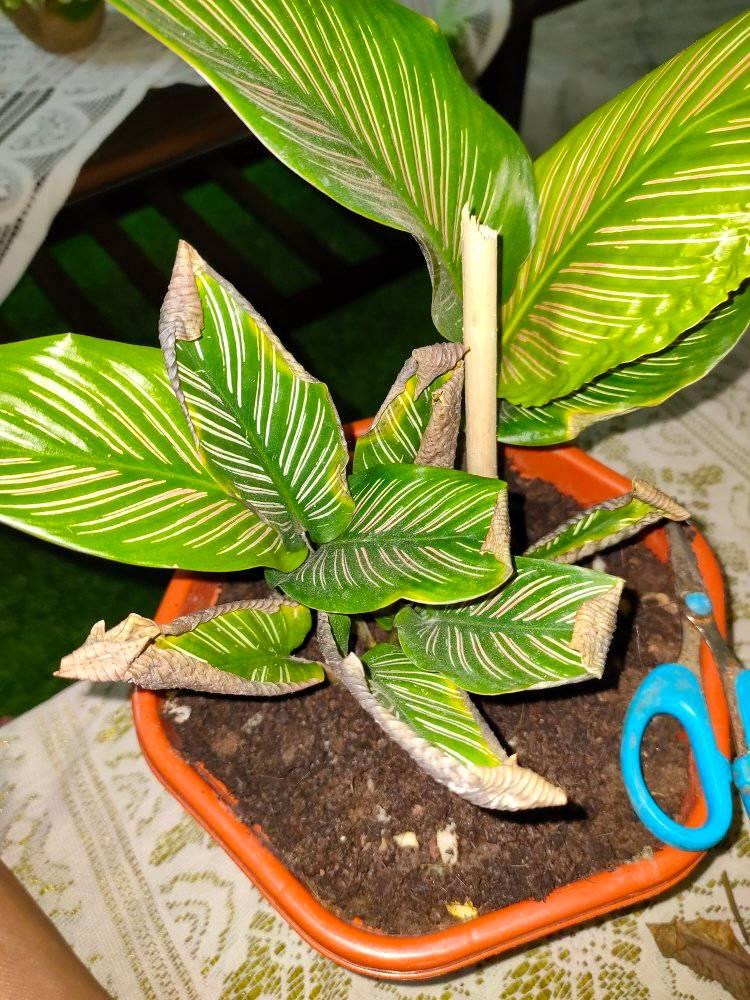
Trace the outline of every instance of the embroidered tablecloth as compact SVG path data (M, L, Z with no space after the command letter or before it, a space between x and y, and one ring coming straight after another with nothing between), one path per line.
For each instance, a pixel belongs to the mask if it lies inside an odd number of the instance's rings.
M680 891L635 912L606 920L432 984L379 984L341 969L308 948L274 913L234 865L153 778L138 751L126 691L120 686L92 688L80 683L0 730L0 853L110 993L121 1000L238 1000L249 997L330 1000L355 1000L378 996L416 1000L457 1000L461 998L551 997L663 1000L694 997L706 1000L728 996L718 984L703 980L675 961L662 958L646 925L676 916L733 919L720 878L726 872L745 920L750 923L750 826L737 832L730 847L714 855ZM589 437L592 453L629 475L639 474L667 488L694 511L721 556L731 585L737 649L746 661L750 652L750 339L746 339L724 365L703 383L654 413L623 418Z

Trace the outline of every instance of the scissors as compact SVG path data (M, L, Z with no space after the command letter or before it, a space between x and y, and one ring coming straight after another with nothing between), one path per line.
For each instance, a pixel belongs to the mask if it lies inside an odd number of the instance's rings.
M699 574L695 555L682 525L672 522L667 527L677 595L683 617L683 636L679 662L658 665L640 684L626 713L621 744L621 765L625 784L632 806L642 822L661 841L683 850L704 851L716 844L728 833L733 813L733 784L737 787L746 813L750 816L750 670L744 670L720 634L713 615L712 603ZM646 728L653 717L662 714L673 716L683 725L690 742L706 804L707 820L699 827L685 827L665 813L653 799L644 780L641 764L641 746ZM732 765L717 745L700 678L699 653L701 637L706 642L718 666L729 705L736 758Z

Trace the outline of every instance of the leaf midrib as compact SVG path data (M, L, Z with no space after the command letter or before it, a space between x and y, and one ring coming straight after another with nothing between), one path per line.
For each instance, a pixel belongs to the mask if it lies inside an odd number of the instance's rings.
M133 478L141 478L145 474L154 479L169 483L174 482L185 483L191 486L198 492L216 491L236 502L245 509L249 509L240 498L224 489L218 481L206 470L209 480L197 478L186 472L165 475L162 467L155 473L153 467L134 461L124 461L92 457L90 461L84 463L80 456L80 452L75 452L75 465L92 465L105 471L130 472L134 473ZM54 457L71 465L71 458L63 452L46 450L39 455L42 462ZM24 458L29 458L30 451L19 450L14 453ZM3 449L5 454L10 454L15 452ZM3 476L0 472L0 484ZM254 510L250 512L259 516Z
M470 631L494 634L525 635L531 633L537 634L564 633L569 637L573 629L573 625L564 623L556 622L546 625L533 622L513 622L509 625L504 619L489 621L458 613L449 618L439 618L419 619L425 628L434 625L439 628L450 627L470 626Z
M695 130L699 124L705 124L705 118L710 116L711 112L691 127L676 132L673 138L664 145L657 145L658 152L652 158L646 157L640 168L630 175L628 182L618 187L603 199L598 201L598 207L588 218L590 224L579 227L568 242L553 256L534 282L528 287L521 306L513 312L505 326L503 339L510 336L521 321L529 313L530 306L525 304L536 302L538 289L546 284L551 272L556 272L558 264L580 241L579 237L585 232L590 235L592 226L609 208L611 204L621 198L623 192L631 188L634 182L657 160L661 158L679 141L684 140L686 135ZM739 98L734 102L726 106L727 111L744 103L744 98ZM549 211L553 211L556 206L550 206Z
M326 544L318 551L322 552L333 546L358 545L376 543L381 540L391 543L404 542L419 547L425 543L436 542L461 542L467 540L473 542L483 542L487 532L475 535L453 533L449 535L423 535L419 534L403 535L373 533L367 536L339 536ZM490 555L493 553L481 553Z
M251 457L259 459L290 516L291 534L303 539L306 531L302 517L303 512L286 485L280 470L277 474L271 464L271 459L265 448L255 427L245 421L234 400L229 394L225 394L221 383L217 383L207 365L196 372L205 377L214 390L218 390L218 395L247 438L249 448L253 450ZM271 522L252 506L253 513L280 533L283 529ZM231 475L223 470L213 458L206 456L206 461L213 465L217 465L223 476L227 476L231 482ZM289 532L284 531L285 538ZM191 421L196 418L191 416ZM244 504L244 499L239 501Z

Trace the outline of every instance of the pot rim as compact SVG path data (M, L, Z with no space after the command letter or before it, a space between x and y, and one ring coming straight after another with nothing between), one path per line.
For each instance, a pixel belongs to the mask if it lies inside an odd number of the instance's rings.
M163 694L137 689L132 698L135 727L144 756L158 779L195 819L213 836L271 904L308 943L329 958L355 972L385 979L425 979L445 974L606 913L644 901L679 883L702 859L704 852L688 852L665 846L652 855L559 887L543 900L524 900L439 931L405 937L371 930L359 922L342 919L324 907L271 850L260 826L248 826L232 813L233 796L206 768L196 769L186 762L171 743L160 710ZM587 506L627 490L631 482L574 447L559 446L545 449L505 447L505 455L519 474L543 478ZM176 572L155 616L162 622L217 601L221 582L217 577ZM729 716L718 670L704 642L701 647L701 670L708 706L720 750L729 755ZM725 632L725 597L719 564L703 535L696 533L693 544L700 571L712 600L720 631ZM681 814L690 826L705 821L705 807L692 765L689 791ZM659 528L650 530L644 542L663 562L669 556L665 532ZM371 421L359 421L346 429L352 440L365 432Z

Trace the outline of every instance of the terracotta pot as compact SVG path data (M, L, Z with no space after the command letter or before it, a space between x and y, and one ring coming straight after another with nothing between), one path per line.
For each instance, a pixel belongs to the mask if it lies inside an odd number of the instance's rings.
M56 54L68 53L88 46L99 36L104 20L104 0L74 0L70 3L46 2L38 6L23 2L17 9L4 11L23 34L44 50Z
M227 852L277 910L307 942L329 958L354 971L381 978L416 979L442 975L619 908L631 906L663 892L685 878L704 855L663 847L651 856L558 888L548 898L517 903L443 930L415 936L387 935L339 918L320 904L264 842L262 834L242 823L233 813L231 793L205 769L197 770L187 763L171 744L160 714L162 696L138 689L133 696L134 721L143 752L157 777ZM574 447L543 449L506 448L505 458L523 476L542 478L586 506L627 491L630 482ZM218 600L219 581L176 573L157 614L162 622ZM717 667L705 647L701 650L704 687L719 745L724 754L729 752L729 718ZM693 545L722 632L726 626L724 592L718 563L704 538L698 534ZM692 767L690 788L682 813L693 826L705 821L705 809ZM644 543L664 562L669 557L666 536L657 528L648 533ZM348 429L353 437L359 436L370 423L361 422Z

